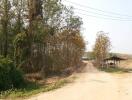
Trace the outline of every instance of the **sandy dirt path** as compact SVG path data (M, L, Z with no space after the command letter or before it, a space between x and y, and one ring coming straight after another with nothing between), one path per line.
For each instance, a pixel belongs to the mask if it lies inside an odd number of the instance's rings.
M78 79L73 83L71 83L64 87L50 92L40 94L29 99L27 100L132 100L132 74L112 74L99 71L95 68L94 68L92 64L88 62L84 73L81 73L77 74Z

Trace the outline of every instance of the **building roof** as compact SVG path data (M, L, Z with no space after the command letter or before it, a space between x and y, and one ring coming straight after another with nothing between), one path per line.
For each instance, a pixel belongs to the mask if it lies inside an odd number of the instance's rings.
M104 59L104 61L112 60L116 61L127 60L125 59L117 56L114 56Z

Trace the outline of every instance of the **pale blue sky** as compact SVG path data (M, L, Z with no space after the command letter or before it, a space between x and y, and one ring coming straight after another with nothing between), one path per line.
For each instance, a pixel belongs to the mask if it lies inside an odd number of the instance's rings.
M87 49L90 50L92 49L95 42L96 37L96 33L99 31L103 31L110 34L109 35L109 36L111 40L112 44L112 52L127 53L131 53L132 55L132 45L131 47L132 41L132 17L131 18L130 16L132 16L132 4L132 0L67 0L73 2L75 2L73 3L69 3L64 0L61 1L65 2L63 3L69 6L73 6L73 7L97 13L105 14L106 16L106 13L102 13L91 9L74 4L75 3L79 4L82 5L88 6L99 9L104 10L109 12L113 12L118 13L125 15L129 15L129 17L129 19L127 18L129 20L131 21L127 21L114 20L104 19L87 16L85 16L88 15L92 15L101 17L100 15L92 14L88 12L83 11L75 9L76 15L80 16L83 20L83 28L82 32L85 39L85 40L89 42ZM110 14L108 15L116 17L121 17L125 19L122 20L126 20L126 17L128 17L128 16L124 16ZM87 14L85 15L79 13ZM110 19L112 18L111 16Z

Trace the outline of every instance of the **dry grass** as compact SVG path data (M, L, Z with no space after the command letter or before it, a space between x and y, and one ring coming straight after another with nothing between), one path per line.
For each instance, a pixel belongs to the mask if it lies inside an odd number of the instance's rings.
M60 88L66 84L69 83L73 82L76 77L72 76L64 78L55 77L49 78L45 80L40 80L36 82L38 83L30 82L23 88L21 89L13 89L1 92L0 93L0 99L11 100L19 100L30 97L30 96L38 94L44 92L46 92Z
M127 59L129 60L121 61L120 66L122 68L132 68L132 59Z
M72 73L78 72L76 73L80 73L86 66L86 63L82 63L79 67L75 67L73 70L69 69L68 72L67 71L64 73L61 73L64 75L57 75L51 76L47 78L44 78L44 80L40 73L34 73L25 75L25 79L29 81L27 83L23 88L19 89L13 89L1 92L0 93L0 99L5 99L9 100L8 99L12 100L19 99L19 100L25 98L29 97L30 96L38 94L38 93L50 91L61 87L68 83L69 83L73 82L76 78L76 76ZM68 73L69 74L65 74L67 73ZM70 70L70 74L69 72Z
M118 65L122 68L127 68L131 69L132 67L132 55L130 54L124 54L116 53L116 55L126 59L128 60L121 61L120 65Z

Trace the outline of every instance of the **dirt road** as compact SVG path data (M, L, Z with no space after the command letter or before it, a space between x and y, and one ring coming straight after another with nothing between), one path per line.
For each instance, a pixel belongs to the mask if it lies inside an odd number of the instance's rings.
M31 98L28 100L132 100L132 74L128 73L129 74L112 74L98 71L98 70L93 67L91 63L87 63L87 66L84 73L81 73L77 74L78 79L73 83L69 84L66 86L62 88L58 89L54 91L49 92L40 94L37 96Z

